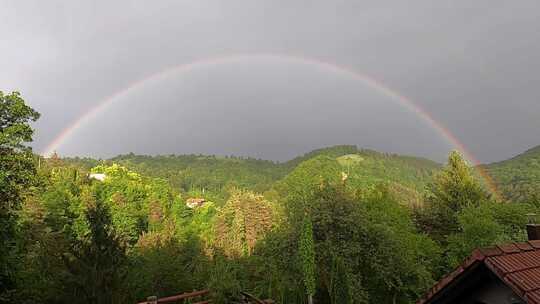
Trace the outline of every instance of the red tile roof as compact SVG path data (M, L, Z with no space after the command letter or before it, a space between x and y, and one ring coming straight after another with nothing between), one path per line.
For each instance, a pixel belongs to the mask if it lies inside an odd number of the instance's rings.
M529 304L540 304L540 240L536 240L523 243L515 243L496 246L488 248L477 249L455 270L447 276L440 280L417 304L429 303L429 300L448 286L448 284L457 279L467 271L478 265L483 263L519 296Z

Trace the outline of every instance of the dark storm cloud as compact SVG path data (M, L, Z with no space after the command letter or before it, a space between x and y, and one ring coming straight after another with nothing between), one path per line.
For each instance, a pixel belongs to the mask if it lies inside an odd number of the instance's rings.
M135 81L168 67L201 58L252 52L297 54L337 63L374 76L417 102L449 129L481 160L490 161L505 158L540 143L537 131L540 127L540 108L538 85L540 78L540 3L536 1L242 1L0 1L0 90L20 90L31 105L42 113L35 145L37 150L43 149L60 131L102 99ZM422 154L441 161L448 147L423 123L376 93L348 80L314 71L308 67L279 65L275 69L264 64L252 64L251 69L228 66L206 70L211 76L182 76L136 93L129 102L118 103L87 126L60 149L61 153L109 156L114 153L131 151L145 153L195 152L247 154L278 159L325 144L348 143L395 152ZM292 73L296 81L282 81Z

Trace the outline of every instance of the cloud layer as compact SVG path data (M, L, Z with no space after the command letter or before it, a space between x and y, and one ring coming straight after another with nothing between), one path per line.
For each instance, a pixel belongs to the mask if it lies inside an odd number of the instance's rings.
M540 56L540 4L536 1L306 1L186 1L46 1L0 1L0 15L3 25L0 29L0 90L20 90L29 102L44 115L39 123L35 148L41 151L64 128L105 98L133 82L171 66L211 57L249 53L294 54L336 63L375 77L414 100L450 130L483 162L505 158L540 143L537 131L540 127L538 92ZM379 94L349 79L310 67L286 62L248 62L205 69L185 75L177 75L138 90L83 127L59 148L59 153L104 156L121 152L154 153L191 153L242 154L282 160L320 145L346 143L393 152L420 154L441 161L450 147L420 120Z

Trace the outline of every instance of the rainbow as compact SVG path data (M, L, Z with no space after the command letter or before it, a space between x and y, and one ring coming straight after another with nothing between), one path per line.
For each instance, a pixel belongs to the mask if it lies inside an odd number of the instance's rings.
M107 109L110 105L120 100L127 95L148 84L162 80L172 75L187 73L204 68L244 62L248 60L257 60L262 61L275 60L318 67L332 73L351 78L389 98L416 115L424 121L459 151L473 164L477 167L478 171L485 181L488 188L496 197L500 197L495 184L490 176L479 165L481 164L451 132L442 124L434 119L430 113L407 97L372 77L345 66L308 57L285 54L265 53L248 53L206 58L169 67L134 82L99 101L96 105L60 132L54 140L47 146L42 154L48 156L54 153L62 144L66 140L85 124Z

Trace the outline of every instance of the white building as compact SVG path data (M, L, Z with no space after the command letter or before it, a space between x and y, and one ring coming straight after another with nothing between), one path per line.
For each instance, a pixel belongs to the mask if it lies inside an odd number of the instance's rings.
M89 174L89 176L90 179L95 179L100 181L104 181L106 177L106 175L102 173L93 173Z

